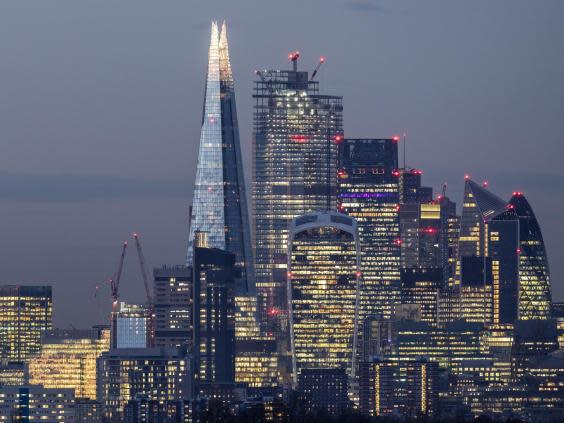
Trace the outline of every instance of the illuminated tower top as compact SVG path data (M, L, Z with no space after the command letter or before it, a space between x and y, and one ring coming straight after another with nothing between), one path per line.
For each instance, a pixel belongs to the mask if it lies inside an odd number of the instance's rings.
M212 22L204 105L195 186L191 213L187 254L187 264L191 265L193 261L193 244L197 230L207 233L209 247L228 251L236 255L236 265L241 268L241 277L237 284L237 290L243 293L254 292L254 276L247 205L235 100L234 85L229 56L226 25L224 21L220 32L217 22Z

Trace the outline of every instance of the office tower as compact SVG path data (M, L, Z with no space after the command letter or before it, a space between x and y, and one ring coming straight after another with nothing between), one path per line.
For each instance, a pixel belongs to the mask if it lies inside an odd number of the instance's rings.
M494 323L494 292L499 286L499 263L490 257L461 257L461 281L460 285L461 299L460 309L461 317L469 322L478 322L486 324Z
M493 261L493 266L498 268L498 274L494 276L493 299L493 320L495 324L513 324L518 317L519 299L518 301L519 281L519 221L513 208L508 205L507 210L490 219L488 227L488 252Z
M319 82L306 72L297 70L298 53L290 55L294 66L292 70L273 70L256 72L260 79L255 81L253 97L255 101L253 141L254 164L253 169L254 236L257 289L259 297L259 317L262 323L279 333L285 333L287 328L276 325L285 325L286 313L278 313L287 309L286 287L288 231L292 218L310 212L335 209L337 145L342 139L342 97L326 95L320 92Z
M419 241L420 243L420 203L407 203L399 205L399 239L401 239L400 250L401 259L400 260L401 268L413 268L419 266L420 250Z
M26 364L22 362L12 362L2 361L0 364L0 386L18 386L27 385L29 381L28 373Z
M193 326L192 321L193 317L192 294L193 287L192 280L192 268L185 266L163 266L153 270L154 280L153 300L154 318L154 338L155 346L168 348L191 344L193 339Z
M98 359L97 372L97 400L103 403L105 416L111 421L122 422L124 408L128 401L139 395L147 395L149 399L160 401L192 399L190 357L184 348L171 349L157 348L125 348L123 349L113 349L102 354Z
M5 422L40 422L53 423L58 422L75 423L75 397L72 389L46 388L36 385L25 385L23 386L10 386L0 387L0 421Z
M344 368L303 368L298 377L298 389L301 395L301 399L307 409L321 409L332 415L339 415L349 407L348 390L348 376Z
M454 214L450 214L447 219L447 233L448 255L448 277L445 281L448 282L449 289L455 287L459 281L456 276L457 265L459 257L459 240L460 232L461 216L456 214L456 203L448 201L454 205L454 207L449 209L454 212Z
M410 268L401 270L401 304L413 304L419 306L420 310L420 320L428 323L435 328L438 323L438 312L437 308L438 302L438 298L443 282L443 269L438 267L432 268Z
M110 336L108 328L97 327L91 330L70 329L66 330L57 329L45 332L41 338L41 353L29 361L29 375L31 384L44 386L46 388L66 388L73 389L77 398L96 399L96 360L104 352L108 351L110 346Z
M401 242L399 228L399 216L398 155L397 141L393 139L345 139L340 145L339 154L338 195L340 211L356 219L358 228L361 256L362 283L360 305L360 323L366 316L373 315L383 317L391 317L393 306L400 301L400 252Z
M521 192L515 192L510 200L510 204L519 220L519 235L520 245L518 250L519 256L519 319L550 319L551 301L551 292L549 268L547 254L539 224L528 201Z
M152 308L146 305L130 304L124 302L120 302L117 310L112 312L111 317L111 348L146 348L152 346L153 342L153 325Z
M432 201L432 188L421 186L423 172L421 170L409 168L403 168L396 171L399 183L399 218L401 246L401 267L406 268L420 266L420 247L421 227L420 223L421 205ZM397 140L396 136L393 140Z
M495 216L503 212L507 209L507 202L506 202L470 179L466 178L460 230L459 247L459 253L461 257L472 256L488 256L488 222Z
M214 248L206 248L194 247L193 273L194 289L194 364L195 380L198 386L205 384L234 383L235 324L235 281L236 277L235 266L235 255L226 251Z
M243 292L254 291L254 277L247 204L235 100L234 83L229 56L225 21L219 33L217 22L212 22L204 105L196 177L190 223L187 258L187 264L191 266L193 258L193 245L196 231L207 232L209 239L209 247L225 250L235 254L237 264L242 270L237 282L237 289Z
M394 328L392 319L385 319L373 316L367 316L362 325L362 349L360 359L360 361L370 361L375 357L382 357L392 355L394 351L393 338L393 332Z
M52 288L48 286L37 286L5 285L0 287L0 359L12 361L26 361L39 352L41 335L43 331L52 329Z
M419 204L431 202L433 196L431 187L425 187L421 185L423 172L419 169L405 168L397 169L399 173L399 198L400 204ZM399 138L395 137L392 139L397 142Z
M290 312L290 327L294 382L296 384L300 371L305 368L343 368L354 375L354 361L356 353L356 324L358 316L360 269L359 242L356 223L352 218L336 212L324 212L303 215L292 220L288 248L289 259L288 286L288 300Z
M276 341L271 333L261 333L257 318L258 305L256 296L235 296L235 383L243 384L249 388L273 388L278 385L280 376L278 368L278 354Z

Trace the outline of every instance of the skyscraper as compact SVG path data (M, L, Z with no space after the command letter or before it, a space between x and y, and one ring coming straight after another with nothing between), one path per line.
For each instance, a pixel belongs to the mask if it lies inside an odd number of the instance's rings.
M549 270L547 254L539 224L529 203L522 192L514 192L509 204L519 218L519 234L520 244L518 252L519 256L519 319L550 319L551 307L551 291Z
M354 375L354 366L358 313L360 269L359 243L355 219L336 212L325 212L308 214L296 218L292 221L288 250L289 257L288 288L288 300L290 312L290 326L294 382L296 383L302 369L310 368L341 368Z
M394 303L398 303L400 299L400 252L401 242L399 228L399 189L398 180L400 173L397 168L398 162L397 140L393 139L345 139L340 145L339 155L338 188L339 211L351 216L357 221L361 253L362 284L360 310L360 323L368 314L383 317L391 317Z
M41 336L43 331L52 329L52 286L33 286L7 285L0 287L0 358L12 361L26 361L39 352Z
M190 345L193 339L193 299L192 268L185 266L163 266L153 270L154 280L154 338L156 347L177 347L183 345Z
M459 253L461 257L470 256L488 256L488 222L495 216L505 211L507 206L507 202L498 197L480 185L470 179L466 178L460 230L459 247Z
M188 266L193 262L193 245L196 231L207 232L210 248L217 248L231 252L236 255L236 264L241 267L241 277L238 282L238 289L242 292L254 291L254 277L247 205L235 100L234 83L229 57L226 25L224 21L220 32L216 22L212 22L205 95L196 178L190 221L187 258Z
M198 385L220 383L234 383L235 327L235 258L234 254L215 248L195 247L194 252L194 271L193 275L194 287L194 364L195 380Z
M259 299L259 315L262 322L273 324L286 314L277 312L287 308L286 293L287 249L289 225L292 218L309 212L335 209L337 150L337 143L342 140L342 97L320 94L319 82L305 71L297 71L298 52L289 56L294 64L293 70L256 71L259 78L255 83L253 96L255 100L253 146L254 157L253 176L254 231L255 241L257 288Z

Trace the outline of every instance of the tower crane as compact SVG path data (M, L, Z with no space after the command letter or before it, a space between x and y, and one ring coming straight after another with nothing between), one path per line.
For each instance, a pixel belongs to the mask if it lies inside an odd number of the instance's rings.
M146 270L145 261L138 233L132 233L135 240L139 261L142 275L145 289L146 293L147 301L148 305L152 305L152 297L151 293L147 274Z
M111 295L113 308L116 308L118 304L119 292L119 286L123 269L123 266L125 258L127 246L127 241L124 241L123 243L121 255L119 263L118 269L115 280L110 278Z
M312 73L311 78L311 80L313 80L317 74L320 68L324 63L325 62L325 58L324 57L320 57L319 61L316 67Z

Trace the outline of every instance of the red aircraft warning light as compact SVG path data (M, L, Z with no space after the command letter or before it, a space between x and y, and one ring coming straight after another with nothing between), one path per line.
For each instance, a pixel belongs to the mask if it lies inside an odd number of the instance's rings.
M394 142L398 142L400 139L401 138L397 135L394 135L392 138L392 139Z
M392 175L396 177L399 177L400 175L400 171L398 169L394 169L392 172Z

